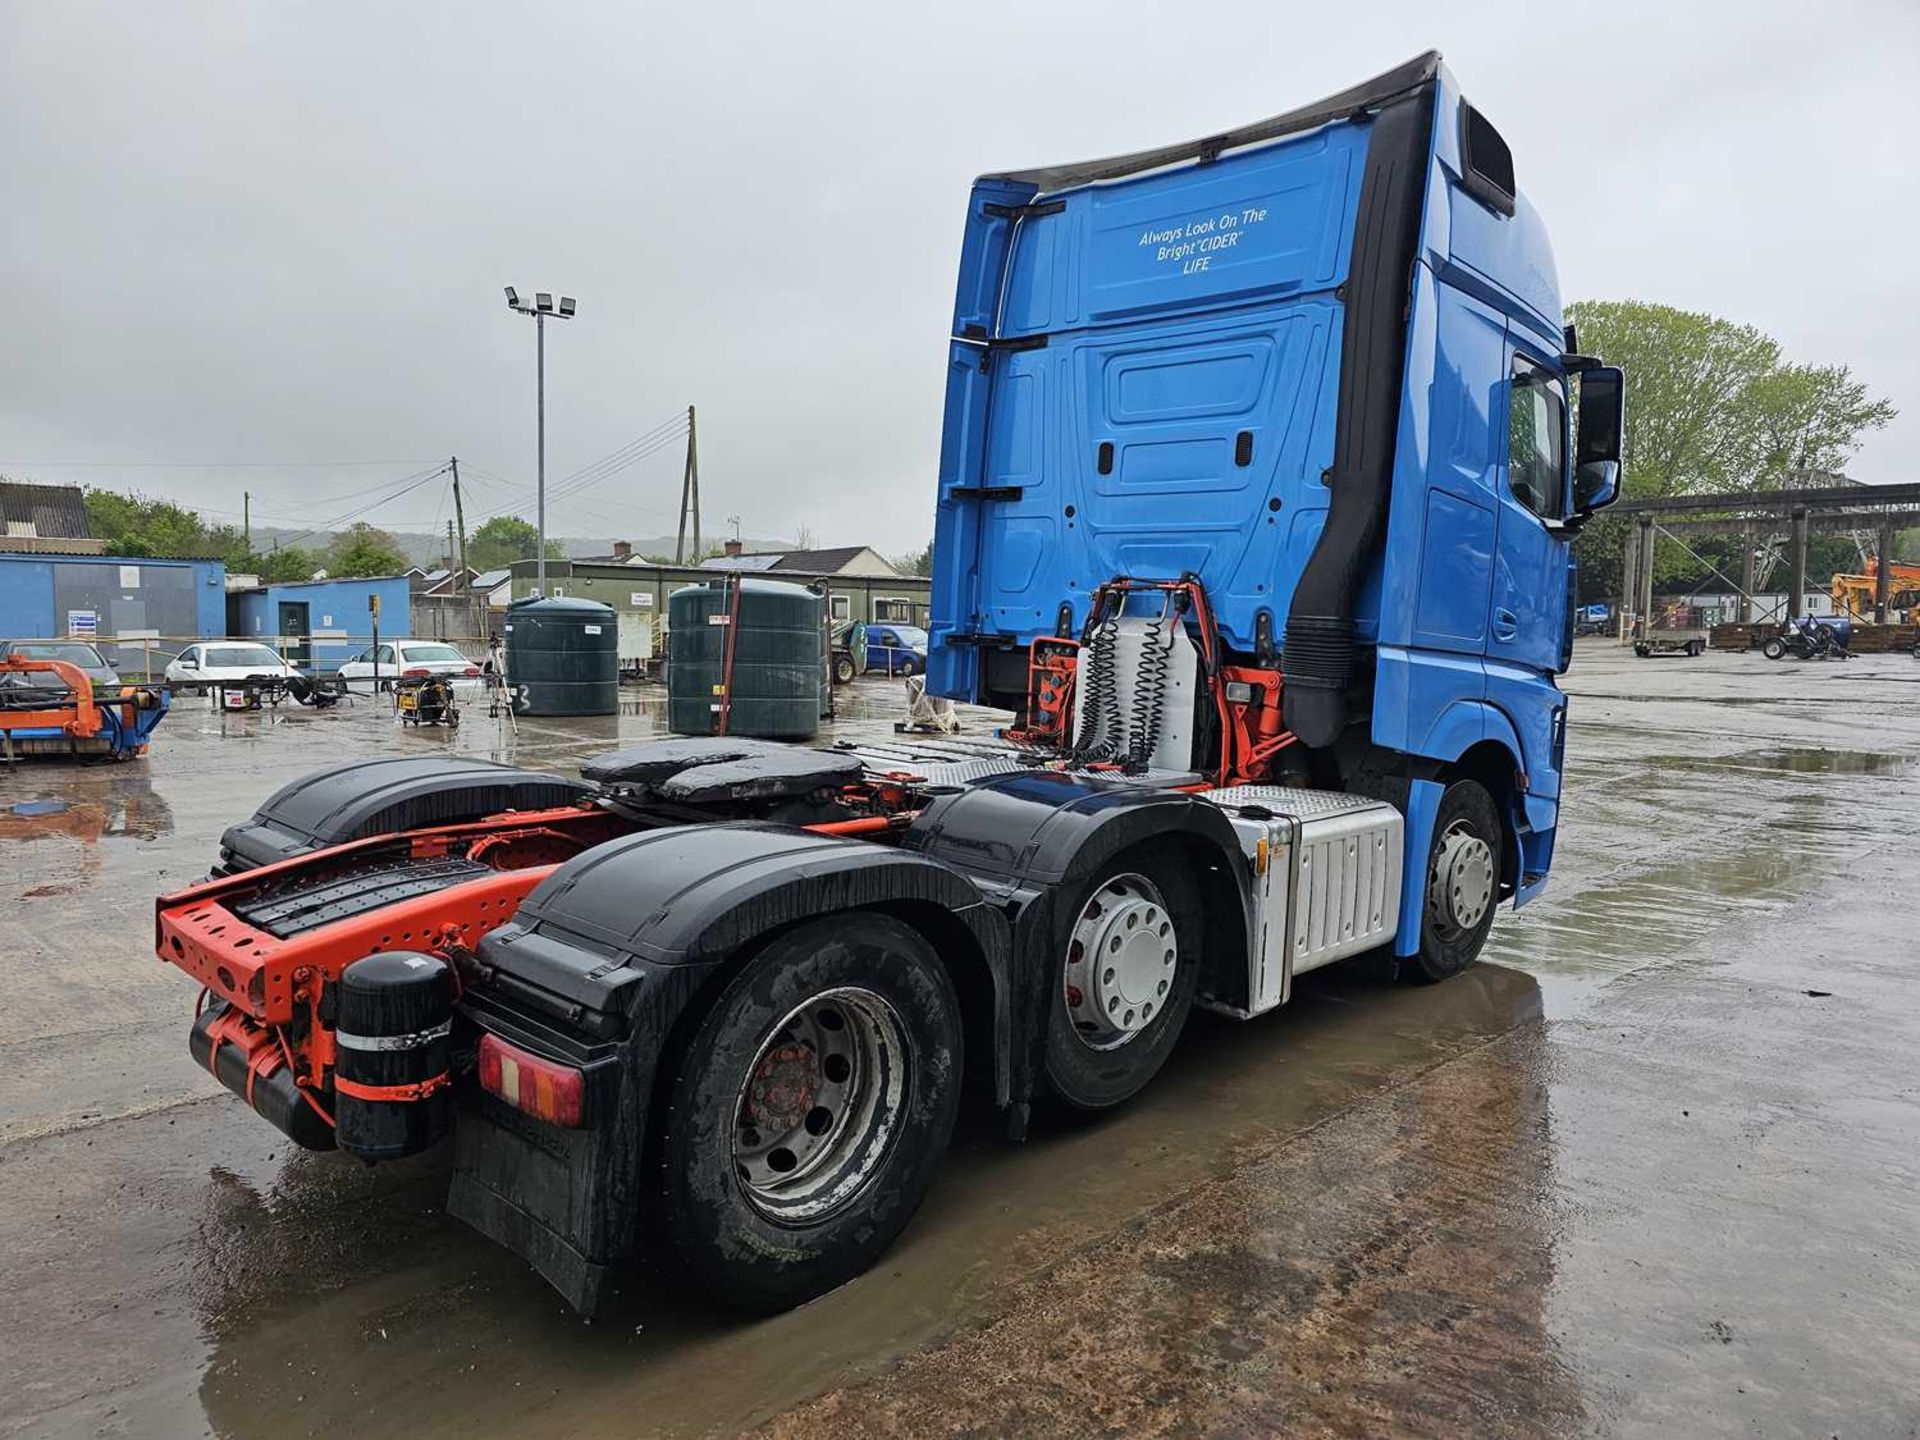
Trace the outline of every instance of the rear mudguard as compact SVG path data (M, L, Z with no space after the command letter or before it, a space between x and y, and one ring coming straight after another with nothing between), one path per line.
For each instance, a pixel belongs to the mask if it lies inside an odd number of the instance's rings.
M593 793L592 787L575 780L474 759L446 757L400 757L314 771L274 792L249 819L229 828L223 836L220 873L233 873L353 840L410 829L475 820L507 810L536 810L567 805Z
M448 1211L529 1260L577 1308L590 1313L604 1301L615 1261L634 1247L643 1203L650 1114L678 1049L734 966L773 934L814 918L851 909L880 908L928 928L949 968L978 967L992 988L996 1033L1007 1034L1007 936L1004 922L971 881L940 862L902 849L772 825L740 823L675 827L630 836L592 848L557 868L478 949L479 977L461 1002L468 1020L512 1044L582 1069L588 1077L585 1128L569 1130L541 1123L484 1094L467 1093L456 1128L456 1165ZM1005 1092L1011 1057L997 1041L997 1088Z
M1035 770L990 778L933 802L908 832L907 846L969 875L1003 912L1009 928L1012 1011L1005 1041L1011 1052L1009 1131L1021 1137L1042 1068L1052 994L1050 982L1065 951L1071 920L1063 902L1115 855L1145 841L1163 841L1186 846L1206 903L1203 990L1230 1004L1245 1004L1247 876L1234 831L1221 808L1190 793L1153 789L1083 773Z

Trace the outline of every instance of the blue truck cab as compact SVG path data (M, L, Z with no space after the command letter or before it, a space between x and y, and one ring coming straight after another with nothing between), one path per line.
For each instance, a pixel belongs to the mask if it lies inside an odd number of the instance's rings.
M1516 185L1510 149L1432 52L1321 103L1209 139L1106 160L985 175L969 196L949 355L935 546L929 690L1027 713L1034 642L1086 635L1095 592L1112 578L1195 581L1217 626L1221 666L1277 674L1287 747L1265 778L1379 795L1406 814L1400 953L1413 954L1440 802L1453 780L1474 779L1499 811L1501 895L1523 904L1545 885L1557 825L1567 701L1554 682L1571 658L1571 537L1618 489L1623 376L1581 354L1565 322L1546 226ZM1226 720L1198 739L1197 770L1214 773Z

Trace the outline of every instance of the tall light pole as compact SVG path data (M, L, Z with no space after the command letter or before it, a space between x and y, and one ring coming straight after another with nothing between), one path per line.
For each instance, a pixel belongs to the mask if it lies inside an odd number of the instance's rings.
M546 591L545 429L544 416L544 322L546 318L569 319L575 315L577 306L574 297L561 296L556 310L553 297L549 292L537 292L532 304L522 303L514 287L507 286L504 294L511 310L534 318L536 327L537 486L537 518L536 593L544 599Z

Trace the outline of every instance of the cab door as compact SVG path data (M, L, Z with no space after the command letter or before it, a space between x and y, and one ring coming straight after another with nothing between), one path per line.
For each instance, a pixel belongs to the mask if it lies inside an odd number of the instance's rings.
M1506 460L1496 492L1498 513L1486 657L1549 676L1560 669L1568 617L1567 540L1557 526L1565 518L1568 495L1568 412L1565 382L1525 340L1517 342L1509 334L1508 361Z

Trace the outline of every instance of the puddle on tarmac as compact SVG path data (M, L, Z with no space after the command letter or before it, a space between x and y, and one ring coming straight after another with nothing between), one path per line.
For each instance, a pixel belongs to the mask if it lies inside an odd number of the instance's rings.
M1914 764L1914 757L1890 753L1810 747L1782 747L1711 758L1688 756L1648 756L1643 763L1661 770L1685 769L1735 770L1754 769L1812 774L1881 775L1901 772Z
M1886 788L1883 777L1904 775L1915 768L1912 757L1876 752L1799 747L1774 747L1718 757L1654 756L1637 763L1635 773L1582 796L1570 823L1605 830L1610 843L1579 847L1619 861L1612 872L1583 878L1563 900L1550 889L1542 900L1516 913L1503 913L1492 934L1486 958L1536 974L1557 993L1563 985L1584 988L1648 964L1669 960L1722 926L1778 913L1807 892L1816 876L1844 867L1871 842L1863 836L1906 828L1891 816L1876 823L1864 819L1866 810L1907 808L1906 787ZM1681 775L1694 783L1691 791L1678 790Z
M990 1106L971 1103L932 1197L907 1234L870 1275L792 1314L753 1321L681 1294L659 1275L630 1277L609 1314L590 1324L575 1317L520 1262L440 1215L437 1161L365 1172L338 1157L300 1157L252 1177L221 1171L204 1187L193 1238L199 1318L213 1346L199 1398L218 1434L384 1432L416 1436L469 1435L512 1413L518 1426L574 1435L727 1433L847 1379L877 1371L916 1346L991 1311L997 1289L1057 1263L1118 1223L1258 1156L1378 1089L1539 1018L1539 988L1529 977L1487 965L1442 988L1376 986L1339 968L1304 978L1293 1007L1244 1025L1200 1014L1165 1073L1138 1103L1096 1120L1048 1119L1022 1147L1004 1142ZM254 1123L232 1107L227 1124Z

